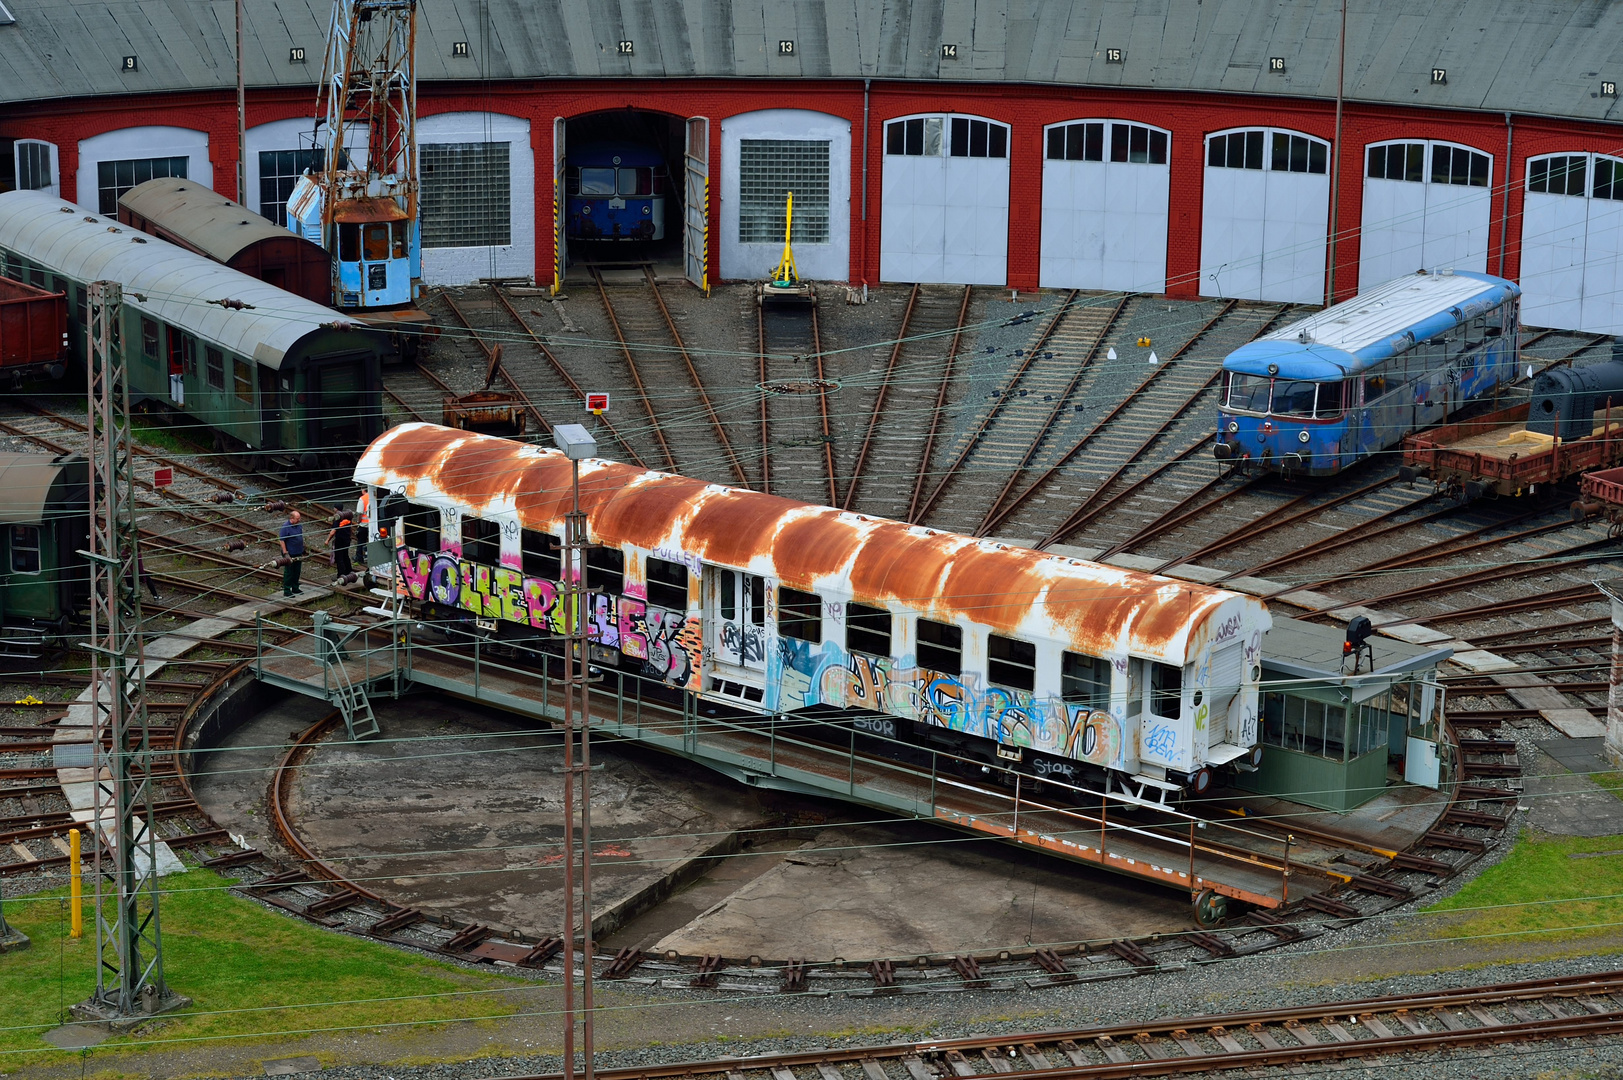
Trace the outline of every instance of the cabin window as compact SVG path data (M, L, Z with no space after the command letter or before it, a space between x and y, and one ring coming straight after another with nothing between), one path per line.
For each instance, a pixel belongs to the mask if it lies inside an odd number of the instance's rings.
M339 244L339 258L341 262L360 262L360 244L361 226L357 224L346 224L337 225Z
M617 595L624 592L624 555L620 549L609 547L594 547L586 549L586 562L585 583L587 591Z
M1178 718L1181 711L1182 679L1182 667L1156 662L1151 662L1150 667L1149 695L1151 715L1165 718Z
M852 602L846 609L846 646L849 651L882 657L891 657L892 614L884 608Z
M144 358L154 363L158 361L160 344L158 324L156 322L143 316L141 320L142 352Z
M501 533L500 523L493 520L464 516L461 520L462 557L472 562L495 566L500 563Z
M988 680L995 684L1019 690L1031 691L1035 690L1035 644L993 634L988 638Z
M579 176L580 193L584 196L612 196L615 191L616 181L615 170L611 168L581 168Z
M240 359L234 359L234 390L236 398L251 405L254 399L253 380L253 369L248 363Z
M1310 381L1298 381L1279 379L1274 385L1272 412L1277 415L1305 418L1313 418L1318 384Z
M398 259L407 258L409 251L409 235L410 223L403 220L392 222L390 226L391 246L391 258Z
M38 526L26 525L12 525L11 530L11 568L13 572L36 574L41 571L40 532Z
M561 555L558 538L552 534L528 529L521 532L522 573L526 576L552 581L561 580Z
M212 388L218 390L224 390L225 386L224 361L223 353L209 346L205 351L207 378L208 385Z
M1341 761L1348 758L1346 708L1291 694L1267 693L1263 695L1260 742L1296 752ZM1355 747L1352 757L1385 744L1384 716L1373 709L1353 705Z
M916 656L919 666L944 674L959 675L962 670L962 629L956 626L920 618L917 622L917 641Z
M1261 414L1268 412L1272 380L1265 376L1248 375L1239 373L1229 373L1229 386L1226 400L1229 410Z
M1061 683L1061 697L1067 703L1078 704L1090 709L1108 709L1111 692L1111 663L1105 659L1067 651L1062 654Z
M646 560L647 578L647 600L650 605L670 611L685 611L688 605L689 573L686 566L677 562L650 557Z
M787 587L779 587L779 635L815 643L822 642L822 604L820 596Z
M404 528L404 546L414 551L438 551L440 547L440 512L435 508L407 502L405 511L400 515Z
M371 262L387 261L390 256L390 223L373 223L364 226L364 260Z

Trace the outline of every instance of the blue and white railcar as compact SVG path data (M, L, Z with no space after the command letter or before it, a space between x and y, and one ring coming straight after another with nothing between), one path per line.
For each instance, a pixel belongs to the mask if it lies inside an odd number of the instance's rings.
M1386 283L1244 345L1226 357L1215 454L1218 459L1288 474L1332 475L1363 459L1398 445L1406 434L1434 425L1473 400L1514 379L1518 355L1520 287L1507 280L1479 273L1422 271Z
M592 144L570 149L565 163L566 203L566 234L570 240L659 240L664 238L666 195L669 177L664 157L655 148L633 143L616 142Z

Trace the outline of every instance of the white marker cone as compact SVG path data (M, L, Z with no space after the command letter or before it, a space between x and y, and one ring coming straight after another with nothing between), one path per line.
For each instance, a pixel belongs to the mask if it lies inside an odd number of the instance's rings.
M1157 365L1159 362L1159 358L1153 349L1149 356L1148 361L1150 365Z
M1114 361L1118 359L1116 351L1112 346L1107 351L1107 360Z

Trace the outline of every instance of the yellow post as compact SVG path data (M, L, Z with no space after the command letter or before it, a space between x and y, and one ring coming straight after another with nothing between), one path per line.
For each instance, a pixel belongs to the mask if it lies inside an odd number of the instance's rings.
M83 929L81 893L81 842L79 830L73 829L68 832L70 849L70 886L71 938L78 939L82 937Z

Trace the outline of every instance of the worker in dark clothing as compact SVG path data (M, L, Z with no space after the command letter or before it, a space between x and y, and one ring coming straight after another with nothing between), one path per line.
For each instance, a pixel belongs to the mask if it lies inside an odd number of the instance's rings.
M331 551L336 577L334 583L352 573L353 567L350 556L351 535L353 531L353 522L351 513L340 508L336 512L327 540Z
M279 543L281 551L288 561L283 568L283 596L290 597L302 594L300 579L305 548L302 519L298 510L290 510L286 523L279 530Z

